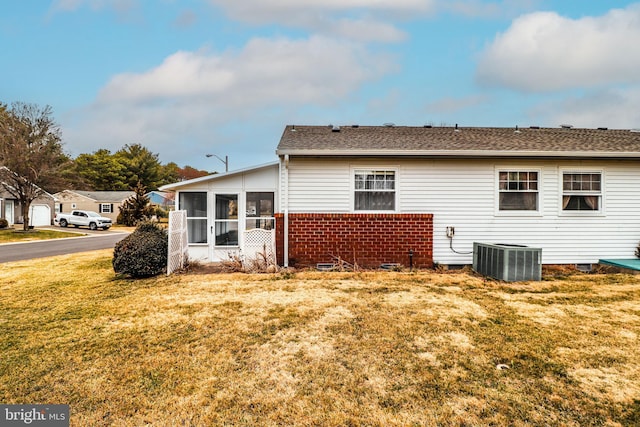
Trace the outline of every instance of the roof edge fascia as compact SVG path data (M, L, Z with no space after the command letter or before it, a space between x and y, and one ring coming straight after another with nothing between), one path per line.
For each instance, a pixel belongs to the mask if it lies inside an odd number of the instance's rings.
M208 181L218 180L236 175L259 170L271 167L275 167L279 165L279 162L272 162L264 164L258 165L236 170L228 172L208 175L201 177L175 183L163 185L157 189L161 191L175 191L175 189L183 186L195 184Z
M307 157L336 157L359 156L404 157L416 157L469 158L511 157L524 158L640 158L640 152L591 151L542 151L528 150L526 151L502 150L388 150L301 150L281 149L283 150L276 150L276 154L280 156L285 155Z

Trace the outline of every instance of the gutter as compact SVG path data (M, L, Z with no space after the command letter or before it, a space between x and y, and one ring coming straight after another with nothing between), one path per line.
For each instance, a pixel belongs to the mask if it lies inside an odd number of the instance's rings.
M284 158L284 166L283 177L284 193L284 255L283 262L285 268L289 268L289 215L288 217L289 211L289 155L285 153Z

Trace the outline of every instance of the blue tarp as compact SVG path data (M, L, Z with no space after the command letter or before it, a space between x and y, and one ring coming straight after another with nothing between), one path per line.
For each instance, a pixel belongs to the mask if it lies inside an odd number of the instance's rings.
M599 260L600 264L608 265L617 267L622 268L640 271L640 259L636 258L631 259L603 259Z

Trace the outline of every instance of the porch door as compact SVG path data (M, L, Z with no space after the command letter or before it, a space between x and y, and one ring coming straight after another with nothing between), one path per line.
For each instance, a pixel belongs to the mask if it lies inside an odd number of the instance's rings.
M4 216L10 225L14 225L14 201L12 200L6 200L5 198L5 209Z

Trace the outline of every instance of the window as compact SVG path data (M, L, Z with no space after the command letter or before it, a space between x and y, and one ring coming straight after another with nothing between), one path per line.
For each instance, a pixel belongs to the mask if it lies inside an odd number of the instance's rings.
M238 198L237 194L217 194L215 200L215 246L238 246Z
M592 173L563 172L562 179L563 183L562 206L562 211L601 211L602 186L602 174L598 172Z
M269 230L274 229L274 192L246 192L246 230L258 228Z
M207 243L207 192L181 192L179 195L179 203L180 209L187 211L187 218L188 240L189 243Z
M395 171L385 170L355 170L354 193L354 210L359 211L391 211L395 210Z
M499 211L538 211L538 202L539 184L537 171L499 171Z
M99 212L102 213L112 213L113 211L113 204L103 203L99 205L101 206L100 207Z

